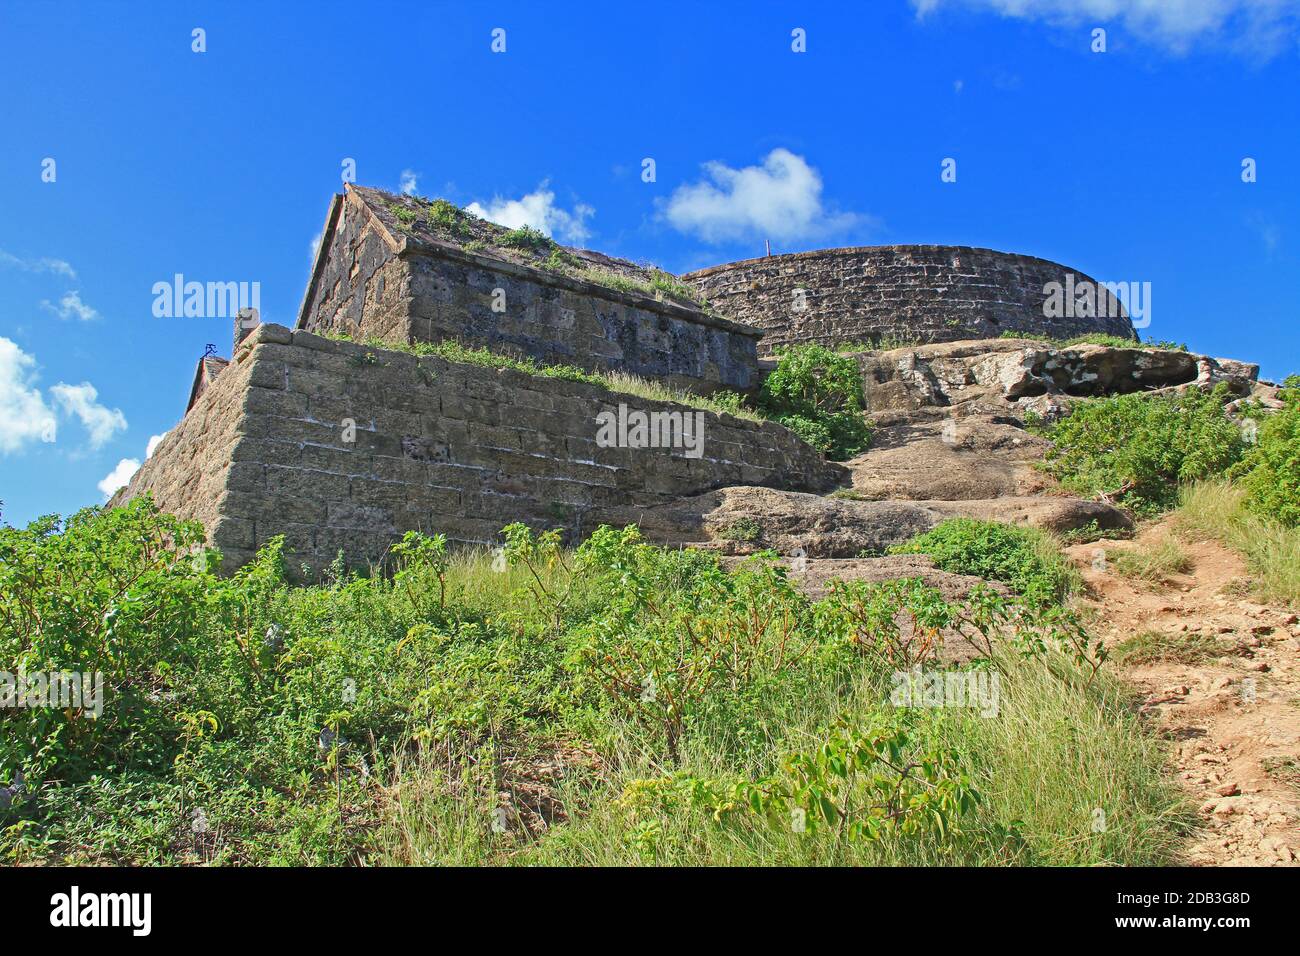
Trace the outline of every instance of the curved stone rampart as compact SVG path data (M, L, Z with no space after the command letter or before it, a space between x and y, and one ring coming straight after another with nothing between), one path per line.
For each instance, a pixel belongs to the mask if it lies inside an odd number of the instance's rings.
M1040 258L961 246L899 245L821 250L745 260L688 273L680 278L698 288L721 315L765 330L760 349L768 353L783 345L813 343L832 346L855 342L906 341L937 342L999 337L1005 332L1041 334L1063 339L1096 331L1134 339L1134 329L1123 306L1110 289L1077 270ZM1060 283L1059 309L1048 303L1050 283ZM1090 288L1096 291L1094 308L1085 292Z

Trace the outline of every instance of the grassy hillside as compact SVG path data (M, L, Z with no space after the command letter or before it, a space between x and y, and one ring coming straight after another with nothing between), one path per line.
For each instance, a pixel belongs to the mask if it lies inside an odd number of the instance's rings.
M28 671L100 670L106 679L102 713L18 707L0 711L0 778L11 798L0 812L0 854L25 863L649 863L653 864L938 863L1152 864L1169 861L1187 814L1160 775L1161 747L1139 727L1094 645L1069 611L980 592L958 607L916 582L841 585L822 603L809 603L766 556L728 573L708 554L652 548L631 529L602 528L574 552L513 525L500 553L449 555L441 539L412 534L394 550L387 573L360 578L341 569L316 587L290 587L274 545L232 578L217 577L199 529L137 503L0 531L1 656ZM976 649L977 659L954 673L984 694L955 707L951 697L899 699L900 676L932 663L934 640L945 631Z

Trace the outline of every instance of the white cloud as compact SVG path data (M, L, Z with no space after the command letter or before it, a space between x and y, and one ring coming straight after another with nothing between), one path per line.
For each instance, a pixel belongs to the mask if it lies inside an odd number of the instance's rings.
M846 229L865 220L856 214L831 212L823 205L821 176L804 158L784 148L776 148L763 158L762 165L733 169L718 161L705 163L706 181L681 186L673 192L666 205L665 217L677 229L712 243L755 237L790 241L814 237Z
M404 169L400 176L400 190L404 195L411 196L417 195L418 191L418 176L421 174L409 169Z
M121 459L113 470L96 484L106 502L115 491L127 485L132 477L141 466L141 461L134 459Z
M0 249L0 265L10 266L27 272L47 272L62 275L71 279L76 279L76 273L72 266L64 260L46 257L35 259L24 259Z
M74 316L83 321L88 321L98 318L99 313L93 308L84 303L76 290L65 293L56 305L47 300L41 301L41 307L63 319L67 319Z
M19 450L31 441L54 442L56 434L56 417L39 390L34 385L36 378L34 357L24 352L11 340L0 336L0 453L8 454Z
M50 389L51 395L66 412L76 416L87 430L92 448L102 447L116 432L127 429L127 421L119 409L109 409L97 401L97 390L88 381L77 385L70 385L60 382Z
M555 196L544 181L535 191L515 200L496 197L485 205L473 201L466 207L466 211L512 229L528 226L539 230L548 236L558 236L568 243L583 243L591 236L584 221L595 213L594 207L579 203L569 212L555 205Z
M119 460L118 465L96 485L107 501L120 488L125 487L141 466L141 461L133 458ZM150 458L158 446L169 432L165 431L161 434L154 435L149 438L146 450L145 459Z
M310 242L310 257L314 260L318 252L321 243L323 239L323 232L317 232Z
M992 11L1003 16L1073 26L1088 22L1100 25L1119 22L1138 39L1165 47L1176 53L1184 53L1198 40L1224 41L1241 51L1267 57L1275 54L1292 41L1300 14L1300 0L910 0L921 18L940 9L961 6Z

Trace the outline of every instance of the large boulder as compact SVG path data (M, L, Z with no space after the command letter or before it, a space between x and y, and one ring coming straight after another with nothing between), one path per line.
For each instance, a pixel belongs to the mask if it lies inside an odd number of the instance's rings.
M1051 489L1051 479L1033 466L1050 449L1050 443L1003 419L985 415L961 415L922 418L914 414L890 424L878 424L871 449L847 462L855 497L860 499L957 500L1031 495Z
M975 401L1010 407L1044 395L1087 397L1187 387L1208 388L1225 381L1236 395L1248 395L1259 374L1257 365L1169 349L1093 345L1055 346L1032 340L996 339L926 345L859 354L869 409L873 413L906 411L932 407L952 407Z
M1021 524L1061 533L1095 524L1103 530L1128 530L1133 524L1121 511L1104 504L1059 496L1019 497L950 501L878 501L839 496L827 497L741 485L647 509L627 509L618 515L619 523L638 524L647 539L670 546L703 546L738 555L768 548L786 555L802 554L810 558L851 558L880 553L893 545L903 543L948 518L965 517Z

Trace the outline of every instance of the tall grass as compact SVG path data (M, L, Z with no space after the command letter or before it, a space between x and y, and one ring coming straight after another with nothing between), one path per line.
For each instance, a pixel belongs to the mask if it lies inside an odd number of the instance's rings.
M509 369L527 374L585 383L614 392L656 401L674 403L717 413L725 413L757 422L766 421L766 416L744 404L743 398L738 393L722 390L709 395L703 395L620 371L604 372L589 372L570 365L543 365L530 358L508 355L450 340L434 343L404 343L372 338L362 343L368 347L402 352L421 356L432 355L452 362L499 369ZM343 333L333 333L325 336L337 341L352 342L351 337Z
M1290 528L1250 512L1246 506L1247 491L1227 481L1205 481L1183 487L1180 506L1175 515L1175 527L1185 534L1218 540L1244 555L1260 596L1268 600L1300 606L1300 528Z
M1131 546L1113 557L1113 563L1116 570L1122 575L1150 585L1156 585L1168 579L1171 575L1185 573L1192 569L1193 562L1175 538L1166 535L1153 541Z
M729 414L752 421L760 422L766 420L762 414L744 405L737 393L724 391L707 396L697 394L625 372L610 372L603 376L612 391L655 401L682 404L721 414Z
M901 616L930 628L949 610L938 593L862 593L860 609L806 599L768 558L727 569L709 554L646 545L633 528L598 530L574 552L561 549L558 536L509 525L504 550L449 554L436 538L404 540L395 550L391 576L338 573L304 588L287 582L278 540L233 578L214 575L214 554L196 562L188 549L202 531L156 513L147 498L110 511L86 510L64 525L46 519L25 530L0 528L0 598L2 651L11 659L54 653L50 666L75 671L110 640L105 719L79 721L70 713L8 714L0 741L0 783L11 787L18 769L38 798L0 807L0 858L15 862L391 864L1143 864L1170 861L1184 821L1181 805L1161 780L1162 748L1135 722L1118 687L1102 675L1092 681L1055 653L993 652L1000 693L996 711L920 706L901 714L890 701ZM768 778L790 779L789 758L835 748L840 718L888 730L891 752L941 768L928 787L974 785L984 802L948 814L956 829L885 824L876 841L829 827L796 834L783 820L710 800ZM899 771L870 763L844 821L881 807L872 783ZM131 602L117 602L117 580L135 580ZM208 828L191 828L199 809Z
M560 791L562 803L582 811L547 830L536 842L522 843L492 835L487 800L471 813L465 813L465 784L433 759L410 765L396 786L402 798L390 807L379 829L380 863L433 862L551 866L1068 865L1157 865L1173 863L1195 816L1163 773L1163 744L1139 725L1120 682L1106 676L1087 687L1067 661L1004 657L997 662L1002 669L1000 704L996 717L960 710L939 711L925 732L936 742L955 751L984 800L956 834L942 840L928 834L840 844L829 831L800 833L753 816L719 821L708 810L676 808L648 819L633 820L617 798L634 781L658 777L670 770L637 746L634 734L614 736L604 775L568 779ZM728 779L775 765L787 753L815 747L827 718L846 707L864 709L883 706L881 681L859 675L844 689L825 684L817 693L789 701L788 724L739 766L731 756L699 742L685 749L678 773L706 779Z

